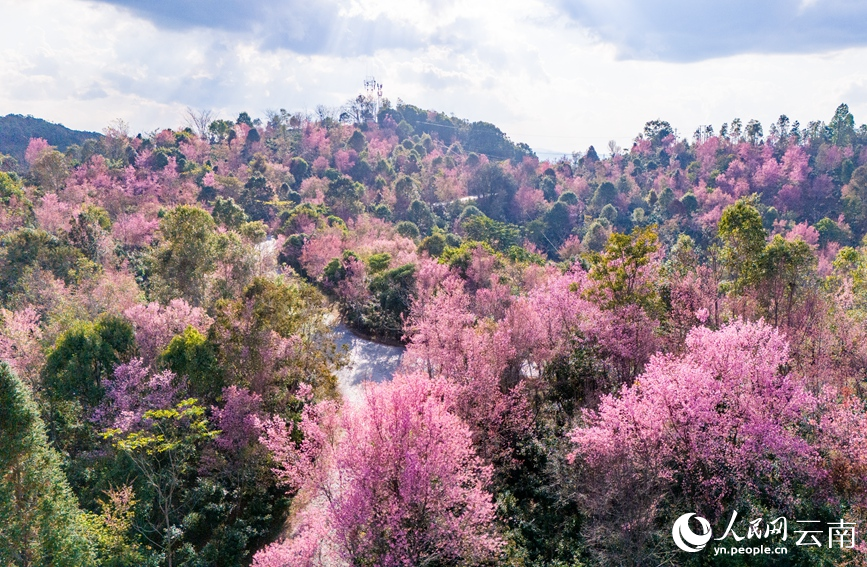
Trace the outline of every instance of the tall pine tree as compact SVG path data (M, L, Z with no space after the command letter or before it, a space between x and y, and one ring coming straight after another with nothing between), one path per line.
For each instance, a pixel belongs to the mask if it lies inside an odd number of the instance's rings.
M5 362L0 364L0 565L28 567L81 567L95 565L95 559L77 503L60 468L58 455L48 445L43 422L29 391Z

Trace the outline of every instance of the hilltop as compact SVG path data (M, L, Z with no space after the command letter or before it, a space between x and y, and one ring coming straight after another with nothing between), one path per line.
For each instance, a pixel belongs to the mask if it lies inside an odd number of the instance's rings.
M62 152L72 145L83 145L87 140L100 138L101 134L92 132L72 130L60 124L56 124L30 115L9 114L0 118L0 154L12 155L21 165L24 161L24 153L31 138L42 138Z

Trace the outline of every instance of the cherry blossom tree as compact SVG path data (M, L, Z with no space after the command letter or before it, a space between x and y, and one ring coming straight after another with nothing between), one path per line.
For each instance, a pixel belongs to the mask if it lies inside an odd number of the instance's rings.
M289 427L274 421L264 426L263 442L272 450L287 483L311 492L308 511L302 515L294 537L278 543L257 554L253 564L259 567L282 565L323 565L338 558L349 563L391 566L422 565L432 561L477 563L494 558L503 544L493 529L494 507L490 494L485 490L493 472L474 453L470 429L449 410L451 395L449 385L418 374L397 377L391 384L368 384L362 404L343 408L337 419L334 406L308 408L300 425L305 441L299 446L289 437ZM330 464L326 474L317 466L324 461Z
M133 324L136 336L136 341L141 357L145 364L152 365L171 339L189 326L193 327L201 333L205 333L213 321L201 308L191 306L181 299L173 299L165 306L152 302L146 305L136 305L125 310L124 314Z
M688 334L685 352L679 356L656 354L643 374L617 395L605 396L597 410L585 409L582 423L568 434L575 447L569 458L583 467L584 498L592 518L594 538L608 539L604 546L645 545L662 510L676 493L693 509L715 522L728 506L749 501L780 511L790 511L801 487L820 487L826 474L818 465L818 454L806 435L818 402L795 377L782 371L790 356L784 335L764 323L735 321L715 331L699 326Z

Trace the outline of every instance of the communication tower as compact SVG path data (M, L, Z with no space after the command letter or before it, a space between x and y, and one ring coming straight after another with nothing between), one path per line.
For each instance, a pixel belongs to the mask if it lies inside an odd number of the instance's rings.
M373 115L377 116L381 107L381 102L383 94L383 88L382 84L377 82L376 78L372 76L367 76L365 79L364 84L368 100L374 105Z

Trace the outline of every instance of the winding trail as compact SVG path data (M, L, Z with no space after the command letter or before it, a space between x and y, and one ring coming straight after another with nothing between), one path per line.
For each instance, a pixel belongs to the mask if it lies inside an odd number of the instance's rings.
M355 334L343 323L336 323L333 328L338 349L347 344L349 359L348 365L335 373L338 379L338 387L345 400L354 404L362 397L362 383L366 381L381 382L391 380L400 363L404 351L404 347L380 344L360 337Z

